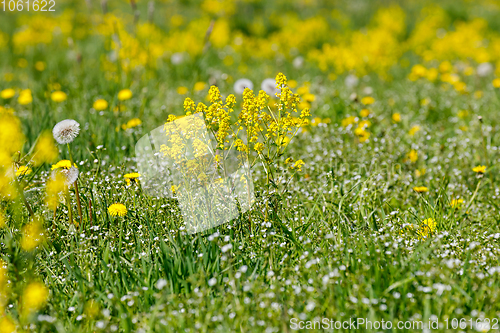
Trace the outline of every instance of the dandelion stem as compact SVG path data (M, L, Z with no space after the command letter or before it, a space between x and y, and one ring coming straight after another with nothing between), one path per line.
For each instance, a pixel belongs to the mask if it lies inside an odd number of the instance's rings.
M69 191L66 191L66 202L68 210L69 223L72 224L73 222L72 212L71 205L71 199Z
M82 212L81 203L79 193L78 185L78 181L75 181L74 184L75 192L77 203L78 210L79 216L80 224L83 225L83 221Z

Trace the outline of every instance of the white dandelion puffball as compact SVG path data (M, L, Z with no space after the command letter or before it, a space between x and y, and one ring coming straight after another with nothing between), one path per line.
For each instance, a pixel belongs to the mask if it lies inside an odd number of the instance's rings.
M476 71L478 76L481 77L485 77L489 75L493 72L493 65L490 63L487 62L479 64Z
M351 74L349 74L345 79L345 84L348 88L352 88L358 84L359 80L355 75Z
M66 169L62 168L54 170L51 174L52 181L57 179L57 173L59 173L63 175L66 186L69 186L75 182L78 178L79 174L79 169L74 166L70 167L72 168Z
M274 97L277 95L275 94L279 92L279 91L276 87L276 83L275 79L269 78L268 78L264 80L261 85L261 89L265 91L269 96Z
M79 170L74 166L70 167L72 168L66 169L62 169L61 172L66 178L66 185L68 186L74 183L78 178L79 174Z
M253 90L253 84L250 80L245 78L241 78L236 81L234 85L234 90L237 94L241 94L244 92L245 88L250 88L248 89Z
M53 136L56 141L60 144L66 144L70 143L78 136L80 129L80 124L74 120L70 119L66 119L56 124L53 129Z

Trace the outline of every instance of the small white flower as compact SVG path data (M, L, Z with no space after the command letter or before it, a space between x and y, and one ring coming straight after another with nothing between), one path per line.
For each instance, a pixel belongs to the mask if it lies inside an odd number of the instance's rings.
M250 80L245 78L241 78L236 81L234 85L234 90L237 94L241 94L244 92L245 88L249 88L249 89L253 90L253 84Z
M265 91L269 96L274 97L276 96L276 93L278 93L278 89L276 87L276 83L275 79L269 78L268 78L264 80L261 85L261 89Z
M348 88L352 88L358 84L359 80L355 75L351 74L349 74L345 79L345 84L347 87Z
M173 54L172 55L170 59L172 63L172 64L177 65L183 62L184 58L184 56L183 54L178 52Z
M60 144L66 144L70 143L78 136L80 129L80 124L74 120L70 119L66 119L56 124L53 129L53 136L56 141Z
M293 66L298 69L302 68L304 64L304 58L301 56L296 57L293 61Z
M483 77L485 77L491 74L492 73L494 69L492 64L487 62L479 64L476 71L478 76Z

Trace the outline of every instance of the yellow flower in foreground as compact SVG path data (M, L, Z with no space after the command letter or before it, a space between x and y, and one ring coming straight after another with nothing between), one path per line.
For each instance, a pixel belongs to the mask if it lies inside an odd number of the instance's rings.
M477 166L471 169L475 172L479 174L484 174L486 170L486 166L479 166L481 165Z
M0 228L3 228L6 224L6 220L1 210L0 213ZM2 279L0 276L0 290L1 288L1 279ZM0 261L0 265L2 264L1 259ZM0 271L2 269L0 266Z
M357 122L358 121L357 117L353 116L350 116L343 119L341 123L342 127L348 127L348 126L353 124Z
M401 117L400 113L394 113L392 116L392 120L396 123L400 122L401 121Z
M127 100L131 98L132 96L133 95L131 90L129 89L124 89L120 91L119 91L118 95L118 99L121 101Z
M450 205L451 207L456 208L460 208L464 201L463 199L453 199L452 201L451 199Z
M492 83L495 88L500 88L500 78L495 78Z
M26 166L20 166L16 171L16 176L18 176L18 177L22 175L28 175L32 173L32 169Z
M49 291L47 287L43 283L39 282L33 282L28 285L24 291L22 298L22 308L24 312L30 313L38 310L45 304L47 300L49 295Z
M122 217L126 215L127 214L127 210L126 206L120 203L115 203L108 207L108 211L111 216L118 216Z
M301 171L302 166L306 163L303 162L303 160L297 160L294 164L292 168L292 169L296 169L295 168L299 171Z
M93 108L97 111L101 111L107 109L108 107L108 102L106 100L102 99L97 99L93 104Z
M62 102L66 100L67 98L67 94L61 91L53 91L51 95L51 100L55 102Z
M62 195L68 191L68 187L66 183L66 180L64 176L61 172L57 172L54 177L49 178L46 184L45 204L52 210L56 210L60 202L61 193Z
M370 96L366 96L361 99L361 103L365 105L370 105L374 103L375 101L375 99L374 98Z
M29 224L25 225L22 229L21 248L28 252L33 250L44 241L44 230L41 222L38 218L34 218Z
M129 184L130 186L131 182L138 183L138 179L140 176L140 174L138 173L127 173L129 174L125 174L124 177L127 183L128 186Z
M7 88L9 89L5 89L0 92L0 97L4 99L8 99L13 97L15 94L15 90L11 88Z
M60 160L60 161L53 165L52 164L51 170L54 170L60 168L66 169L70 169L71 167L71 161L67 160ZM76 163L74 166L76 167Z
M0 319L0 332L3 333L13 333L17 332L16 329L16 325L12 318L8 317L4 317Z
M18 103L22 105L26 105L31 103L33 100L32 96L31 91L30 89L25 89L21 91L18 98Z
M413 187L413 190L417 192L418 193L422 193L427 192L430 190L427 187L423 186L415 186L417 187Z
M36 166L40 165L44 163L52 163L58 156L59 152L52 134L50 131L45 131L47 132L42 133L36 143L34 150L33 161Z
M37 61L35 64L35 69L39 71L41 71L45 70L46 66L44 62L42 61Z

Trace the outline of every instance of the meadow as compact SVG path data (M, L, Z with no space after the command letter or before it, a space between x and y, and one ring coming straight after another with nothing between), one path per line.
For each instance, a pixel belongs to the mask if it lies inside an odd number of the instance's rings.
M497 332L500 328L500 134L500 2L493 0L464 1L178 0L48 1L55 11L42 12L43 1L6 1L0 4L0 333L25 332L207 332L380 331ZM239 180L245 187L251 179L253 197L247 208L241 201L228 221L192 232L183 211L190 183L223 188L223 182L213 176L231 162L230 153L249 169ZM169 195L148 192L150 181L138 166L137 143L159 126L172 135L161 152L184 170L182 181L159 186ZM200 118L213 147L202 140L183 141L174 125Z

